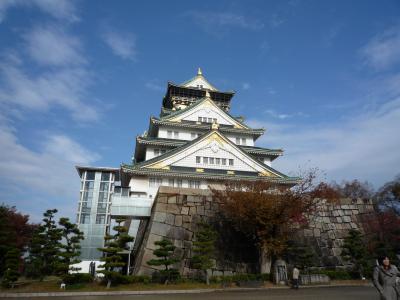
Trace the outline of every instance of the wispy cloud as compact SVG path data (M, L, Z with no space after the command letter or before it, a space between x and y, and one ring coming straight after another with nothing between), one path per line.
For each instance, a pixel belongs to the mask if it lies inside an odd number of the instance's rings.
M342 30L342 28L345 26L342 24L336 24L330 28L326 31L322 37L322 44L326 47L331 47L334 42L334 41Z
M36 75L30 75L22 66L11 61L0 64L0 75L3 80L0 86L0 103L3 103L3 107L13 108L16 107L25 111L34 111L45 112L54 106L58 106L68 110L72 115L74 119L83 122L93 121L99 119L99 112L95 107L89 104L85 103L87 98L87 89L91 82L91 75L85 68L64 68L53 70L48 70Z
M280 119L283 120L288 118L297 117L303 116L302 117L308 116L302 112L298 112L290 114L279 113L274 110L268 109L269 110L265 110L264 113L274 118Z
M5 197L5 194L9 193L22 196L18 204L18 208L22 210L31 212L35 215L38 215L46 209L56 207L62 210L63 214L73 215L75 207L71 207L71 201L77 197L76 191L79 190L79 182L74 165L79 164L90 164L100 159L98 154L87 149L66 135L60 134L52 134L44 136L40 146L41 151L33 151L24 146L17 137L17 131L13 128L1 121L0 128L0 147L2 151L0 158L0 179L2 182L2 195L0 198L0 202L4 202L9 203L10 199ZM46 196L48 196L34 202L25 192L29 190L34 195L40 194ZM47 200L49 195L55 198L53 201Z
M145 83L145 87L151 90L158 91L164 91L165 89L165 87L158 81L160 80L153 79L155 80L151 80Z
M189 11L183 14L184 17L190 18L201 28L208 33L218 35L225 33L231 28L237 28L245 30L259 30L265 27L264 23L259 20L255 18L247 17L241 14L230 12L192 11Z
M41 64L47 65L64 66L69 65L67 66L81 65L86 63L86 60L82 52L82 46L80 41L78 38L67 33L61 29L54 26L45 26L35 27L35 28L24 35L27 50L32 59Z
M276 13L272 15L269 20L269 24L272 28L276 28L282 25L286 21L283 17Z
M251 86L250 83L246 82L242 83L242 89L245 90L249 90Z
M384 70L392 67L400 63L400 25L389 29L382 33L377 35L370 40L367 45L362 48L360 52L363 59L366 65L370 66L377 70Z
M10 9L20 7L35 7L57 19L66 20L72 22L79 21L79 17L77 15L77 10L75 5L75 1L69 0L59 0L55 1L51 0L2 0L0 3L0 24L5 20L7 11Z
M395 176L399 171L397 167L400 162L400 140L397 136L400 125L400 97L387 102L379 107L354 116L351 120L344 122L335 122L327 124L303 125L299 124L293 125L289 124L283 125L279 123L251 121L247 122L257 126L264 126L267 130L267 134L260 139L259 143L267 147L282 147L286 150L284 156L275 162L275 167L287 172L295 172L299 167L310 166L316 166L327 172L328 178L338 180L355 178L372 181L377 184L381 184Z
M101 35L103 40L111 49L114 54L126 60L135 60L137 55L136 44L136 40L135 36L131 33L124 33L109 29L106 29Z

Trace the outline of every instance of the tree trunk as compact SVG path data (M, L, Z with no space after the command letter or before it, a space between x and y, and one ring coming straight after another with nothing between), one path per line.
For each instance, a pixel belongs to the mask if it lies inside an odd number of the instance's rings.
M107 283L107 288L108 290L111 286L111 280L109 279Z
M260 262L260 273L263 274L267 273L270 274L271 270L271 258L270 256L264 248L261 248L260 251L259 264Z
M205 270L206 284L209 285L210 284L208 270Z

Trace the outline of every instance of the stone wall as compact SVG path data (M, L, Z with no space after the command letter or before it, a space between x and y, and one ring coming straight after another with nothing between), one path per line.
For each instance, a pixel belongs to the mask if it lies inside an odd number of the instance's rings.
M174 255L182 261L173 266L186 276L189 272L189 259L191 255L192 242L197 225L200 220L206 220L213 215L218 208L216 204L212 202L211 194L209 190L171 188L169 187L160 187L152 209L151 217L148 224L142 223L140 231L144 232L141 245L137 245L135 264L135 273L150 275L157 267L147 266L146 262L153 258L153 251L156 247L153 243L167 237L173 242L176 247Z
M154 242L167 238L172 241L176 247L174 255L181 261L174 266L185 276L193 272L190 268L190 262L192 243L199 222L208 220L218 209L218 204L213 202L210 190L164 187L160 187L152 209L150 220L141 223L136 241L135 252L134 273L140 275L151 275L158 267L148 266L146 262L154 258L153 251L156 247ZM322 202L310 218L309 228L302 230L299 234L299 239L306 239L315 246L318 257L317 265L324 266L343 265L344 263L340 256L344 238L350 229L360 229L360 219L362 215L368 213L372 208L372 204L361 201L353 201L346 199L335 205ZM230 274L237 272L249 272L252 266L241 263L223 262L217 262L213 275Z
M298 238L308 240L309 244L315 245L315 250L317 254L317 260L315 263L320 266L344 266L346 263L341 256L344 239L347 236L350 229L355 229L363 232L361 224L363 216L369 213L374 209L371 201L366 201L359 199L354 200L348 199L341 199L340 204L329 204L324 201L319 205L314 213L310 216L310 220L308 228L300 231Z

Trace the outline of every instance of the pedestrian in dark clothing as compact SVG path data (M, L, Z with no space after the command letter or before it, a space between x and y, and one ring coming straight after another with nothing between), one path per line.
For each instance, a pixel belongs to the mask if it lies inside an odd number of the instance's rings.
M396 266L390 264L390 259L386 256L385 256L379 260L379 265L375 267L373 275L373 282L378 291L380 295L380 300L399 300L400 298L398 291L396 288L396 280L397 276L400 276L400 273Z

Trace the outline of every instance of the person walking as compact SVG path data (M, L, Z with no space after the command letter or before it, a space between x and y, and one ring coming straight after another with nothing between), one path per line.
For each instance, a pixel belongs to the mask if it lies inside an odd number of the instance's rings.
M299 277L300 273L299 269L295 266L293 269L292 276L293 283L293 287L294 289L298 289L299 287Z
M396 266L390 264L390 260L386 255L379 260L379 265L375 267L373 274L373 282L378 291L380 295L380 300L399 300L400 296L396 287L396 280L397 276L400 276L400 273Z

